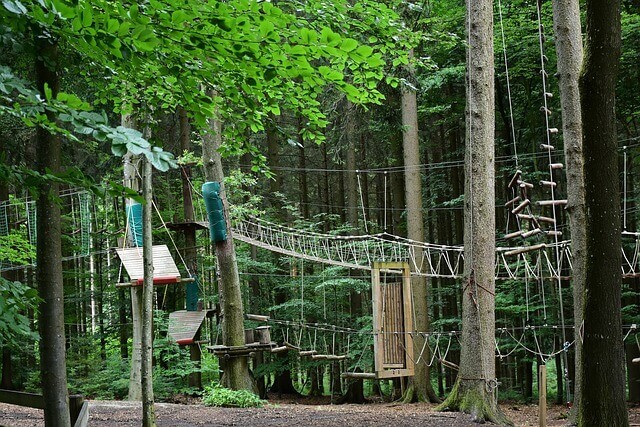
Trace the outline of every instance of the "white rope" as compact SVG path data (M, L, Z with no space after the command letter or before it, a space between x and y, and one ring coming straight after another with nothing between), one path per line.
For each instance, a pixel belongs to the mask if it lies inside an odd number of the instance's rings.
M364 227L366 233L368 234L368 229L366 213L363 194L360 177L360 171L356 169L356 173L361 205L363 217Z
M627 231L627 148L625 145L623 148L623 231Z
M507 89L510 118L511 133L514 153L515 166L518 168L518 156L516 139L512 98L510 81L508 60L506 48L506 41L503 22L503 17L501 0L498 0L499 19L500 25L502 44L505 69L505 73Z

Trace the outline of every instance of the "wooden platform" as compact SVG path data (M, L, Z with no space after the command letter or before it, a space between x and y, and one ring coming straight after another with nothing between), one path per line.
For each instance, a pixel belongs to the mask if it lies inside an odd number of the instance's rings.
M180 310L170 313L169 318L168 335L179 345L185 345L194 344L196 335L204 320L209 310L193 311Z
M167 246L165 245L153 245L153 252L154 278L178 278L176 282L180 282L180 273L175 263ZM132 282L138 282L142 280L144 275L143 270L143 247L135 247L133 248L120 248L115 250L122 261L124 267Z
M270 351L278 345L274 342L267 344L261 344L256 342L254 343L248 344L241 346L229 346L219 345L207 346L207 349L215 355L219 357L232 357L247 356L254 352L261 351Z

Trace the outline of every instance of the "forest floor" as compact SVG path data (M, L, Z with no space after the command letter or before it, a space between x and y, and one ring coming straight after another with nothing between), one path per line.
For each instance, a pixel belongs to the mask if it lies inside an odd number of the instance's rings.
M361 405L331 405L326 399L288 398L274 398L263 408L241 409L207 407L198 403L183 404L171 403L156 403L156 418L158 427L217 426L241 426L245 427L284 426L302 426L306 427L329 426L338 427L392 425L404 427L421 426L448 427L476 426L467 414L434 412L435 405L422 404L373 403ZM90 417L89 425L93 427L122 426L141 426L141 408L139 403L123 401L90 401L89 411ZM0 403L0 426L9 427L38 427L43 425L42 410L19 407ZM538 426L538 409L536 405L526 405L506 402L501 404L501 408L516 426ZM548 409L547 426L566 426L566 407L551 405ZM631 407L629 413L631 426L640 426L640 407Z

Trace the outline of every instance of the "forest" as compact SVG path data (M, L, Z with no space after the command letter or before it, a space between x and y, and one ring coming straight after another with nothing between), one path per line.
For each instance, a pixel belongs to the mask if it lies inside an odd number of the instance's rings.
M39 408L45 426L87 425L92 401L140 401L142 426L172 425L157 423L156 401L227 407L261 407L282 397L326 404L419 404L430 412L459 412L465 421L521 425L504 406L537 405L532 425L545 425L546 405L555 406L566 424L584 426L626 426L640 401L640 215L638 211L640 159L640 2L636 0L440 0L173 1L3 0L0 16L0 402Z

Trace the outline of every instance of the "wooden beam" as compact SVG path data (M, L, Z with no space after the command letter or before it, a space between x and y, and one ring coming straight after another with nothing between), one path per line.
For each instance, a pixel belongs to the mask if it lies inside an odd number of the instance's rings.
M44 409L44 399L42 395L38 394L14 391L0 389L0 402L25 407L40 409Z
M376 374L374 373L352 372L346 372L341 374L341 378L363 379L377 379Z
M546 427L547 406L546 395L546 383L547 379L546 374L546 365L538 365L539 371L538 389L539 397L539 427Z

